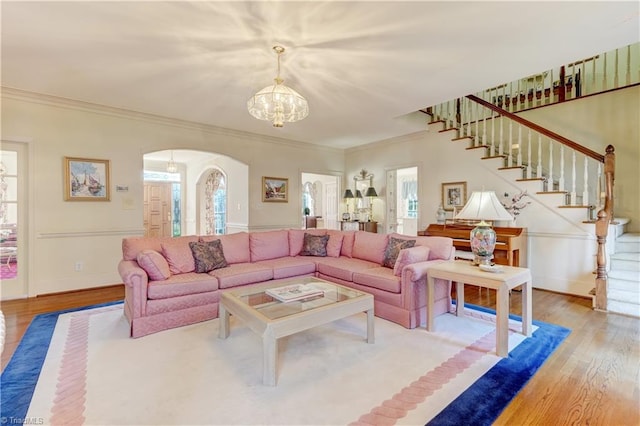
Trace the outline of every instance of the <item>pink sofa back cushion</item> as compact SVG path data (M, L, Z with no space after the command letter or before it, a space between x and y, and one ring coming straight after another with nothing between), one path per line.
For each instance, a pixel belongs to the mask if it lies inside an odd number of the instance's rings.
M340 253L341 256L345 256L351 258L353 255L353 247L355 236L355 231L342 231L343 236L342 245Z
M289 239L287 230L279 230L277 231L253 232L249 233L250 249L251 262L253 262L289 256Z
M304 236L305 233L308 233L312 235L317 235L321 236L326 234L326 229L310 229L306 230L292 229L288 229L289 256L297 256L301 251L303 246Z
M355 236L352 253L352 257L377 263L378 264L382 264L384 258L384 254L388 243L388 238L387 234L380 234L362 231L356 231Z
M123 260L136 260L139 253L144 250L153 250L162 253L161 243L165 241L169 241L172 237L129 237L123 238L122 242Z
M145 270L150 279L150 280L159 281L168 279L171 275L169 264L165 258L158 252L154 250L141 250L137 256L137 262L141 268Z
M171 273L175 274L191 272L195 271L195 261L190 247L188 242L197 242L200 237L194 236L189 237L182 237L172 238L162 242L161 244L163 256L167 259Z
M426 246L430 248L429 256L429 260L434 260L438 259L445 260L450 260L453 246L453 239L448 237L428 236L420 236L416 237L395 233L390 235L390 237L405 239L415 239L416 241L415 246Z
M343 231L333 230L328 230L327 233L329 235L329 239L326 248L327 252L327 256L332 257L336 257L336 258L340 256L343 243L344 235Z
M204 242L209 242L220 238L223 248L224 256L228 264L245 263L250 262L249 233L245 232L222 235L217 235L203 236L199 239Z

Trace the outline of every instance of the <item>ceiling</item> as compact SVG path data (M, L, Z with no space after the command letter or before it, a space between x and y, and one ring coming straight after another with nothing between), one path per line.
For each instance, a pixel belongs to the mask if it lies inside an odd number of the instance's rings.
M252 2L244 1L222 2L113 2L77 1L59 2L1 2L2 86L36 92L184 120L331 147L347 148L425 129L425 116L415 111L434 104L639 41L638 2L483 2L431 1L395 2ZM310 114L305 120L276 129L268 122L256 120L247 113L246 101L253 93L272 83L276 70L275 43L288 49L282 58L282 78L309 100Z

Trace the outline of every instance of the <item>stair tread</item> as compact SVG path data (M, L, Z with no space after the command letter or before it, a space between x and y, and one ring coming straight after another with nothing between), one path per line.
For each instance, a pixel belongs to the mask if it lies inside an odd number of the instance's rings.
M608 278L629 281L640 282L640 274L638 271L620 270L612 270L608 272Z
M624 233L617 238L617 241L622 242L640 242L640 233Z
M636 261L640 262L640 253L634 252L621 252L619 253L615 253L611 255L611 259L629 261Z

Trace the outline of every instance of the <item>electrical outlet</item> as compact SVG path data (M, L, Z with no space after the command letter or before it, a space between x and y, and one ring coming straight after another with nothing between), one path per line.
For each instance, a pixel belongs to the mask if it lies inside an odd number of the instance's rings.
M78 261L76 262L75 263L75 271L78 272L83 270L83 262L79 261Z

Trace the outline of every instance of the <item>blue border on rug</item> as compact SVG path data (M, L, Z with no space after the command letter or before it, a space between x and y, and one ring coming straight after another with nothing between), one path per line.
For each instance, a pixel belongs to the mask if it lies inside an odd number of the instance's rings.
M51 340L59 315L67 313L109 306L123 303L123 301L116 301L36 315L33 319L9 362L0 377L0 389L2 402L0 409L0 416L4 423L22 424L25 419Z
M570 329L561 326L537 321L532 322L539 327L530 337L526 339L510 352L508 356L500 361L431 420L427 424L428 426L491 425L498 417L510 402L565 339L571 333ZM464 304L470 308L488 313L495 314L494 310L474 305ZM510 314L511 319L521 321L521 317Z

